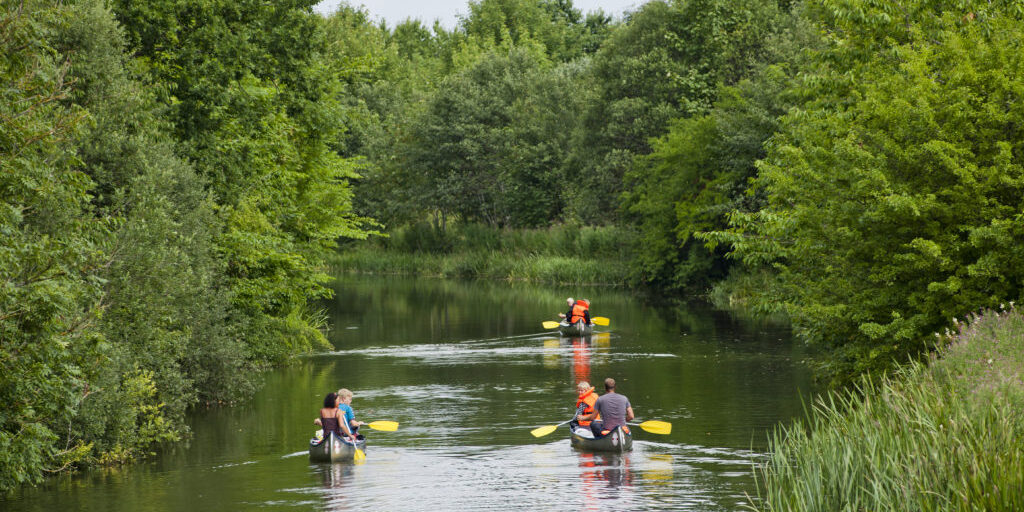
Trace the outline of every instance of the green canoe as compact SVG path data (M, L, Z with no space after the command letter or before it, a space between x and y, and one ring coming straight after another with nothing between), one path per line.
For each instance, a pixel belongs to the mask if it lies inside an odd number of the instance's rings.
M622 427L617 427L615 430L604 436L595 439L581 435L574 431L570 427L571 445L578 450L608 452L623 452L632 450L632 438L631 434L625 432Z
M587 324L582 321L573 324L569 324L564 321L560 323L558 328L561 335L566 337L583 336L588 336L592 334L594 324Z
M354 444L346 441L341 437L331 432L322 439L313 438L310 442L309 455L311 462L330 462L353 461L357 446L360 450L365 450L366 440L360 435L358 441Z

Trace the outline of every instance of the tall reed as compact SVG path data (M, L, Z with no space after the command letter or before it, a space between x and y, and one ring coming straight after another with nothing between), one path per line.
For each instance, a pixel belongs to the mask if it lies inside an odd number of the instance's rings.
M633 237L630 231L620 228L561 225L540 229L501 229L475 224L457 224L440 231L426 222L394 230L387 238L350 245L337 254L331 263L335 271L456 277L489 278L572 284L624 284L629 276L628 264Z
M812 406L806 420L776 431L771 438L772 449L766 462L758 470L759 494L750 505L755 510L847 511L931 511L968 510L1001 511L1024 510L1024 320L1024 316L1012 309L988 313L959 324L957 330L939 338L948 344L929 365L912 363L896 375L877 381L865 378L856 389L820 396Z

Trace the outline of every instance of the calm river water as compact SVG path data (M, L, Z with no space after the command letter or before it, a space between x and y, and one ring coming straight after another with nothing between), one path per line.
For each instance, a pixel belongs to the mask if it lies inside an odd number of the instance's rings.
M196 411L191 418L192 438L141 464L60 478L0 499L0 509L12 511L275 510L738 510L755 490L752 464L762 458L769 429L802 413L801 399L811 391L810 375L786 327L740 317L705 306L662 308L648 306L626 291L599 288L573 289L496 282L341 276L330 309L334 350L266 374L262 389L238 407ZM530 436L531 429L571 418L577 379L600 382L608 375L619 380L619 391L630 398L638 421L659 419L673 423L671 435L656 435L634 428L634 450L620 457L573 451L564 427L540 439ZM354 390L357 419L400 421L398 432L369 432L365 464L310 464L306 448L323 395L340 387ZM569 295L590 298L594 315L611 318L611 325L588 340L561 338L541 328L542 321L556 319Z

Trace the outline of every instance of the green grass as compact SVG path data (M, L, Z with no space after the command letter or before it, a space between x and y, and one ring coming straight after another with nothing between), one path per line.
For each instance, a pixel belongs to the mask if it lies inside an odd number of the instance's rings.
M628 264L632 234L620 228L558 226L542 229L500 229L473 224L452 226L448 231L439 231L425 223L396 230L387 238L347 246L331 261L335 272L418 275L444 277L504 279L551 283L621 285L626 283L629 275Z
M829 394L817 400L806 420L774 433L768 460L758 469L760 495L752 501L752 509L763 510L840 511L944 511L953 510L1024 511L1024 315L1011 308L1007 311L990 312L958 324L958 331L939 338L949 343L929 365L911 364L892 377L876 381L865 379L857 389Z

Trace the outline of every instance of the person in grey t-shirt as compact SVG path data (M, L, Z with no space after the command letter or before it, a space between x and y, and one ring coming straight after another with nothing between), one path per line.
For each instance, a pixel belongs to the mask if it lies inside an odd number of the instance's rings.
M591 422L591 429L596 437L600 437L604 431L611 431L618 427L626 424L626 422L634 419L632 407L627 397L615 392L616 382L611 378L606 378L604 382L606 393L597 399L594 405L594 411L588 414L579 417L580 420L594 420L598 415L602 418Z

